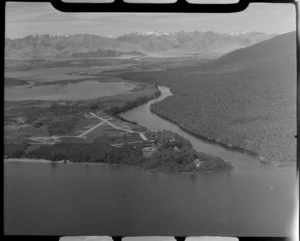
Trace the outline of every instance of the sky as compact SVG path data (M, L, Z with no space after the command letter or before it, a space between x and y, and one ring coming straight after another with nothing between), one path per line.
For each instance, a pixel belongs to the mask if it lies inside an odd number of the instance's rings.
M21 38L29 35L42 34L58 34L62 33L75 34L91 34L104 36L111 35L119 36L127 33L152 31L155 30L161 32L174 32L183 30L188 32L197 30L202 31L213 31L223 33L245 31L256 31L280 34L296 30L296 21L295 8L293 4L284 4L252 3L246 10L236 13L197 13L193 14L183 13L66 13L58 11L49 3L10 2L6 2L6 18L5 33L7 38ZM77 0L64 0L67 1L79 1ZM95 1L93 0L80 0L83 1ZM193 1L202 1L200 0L190 0Z

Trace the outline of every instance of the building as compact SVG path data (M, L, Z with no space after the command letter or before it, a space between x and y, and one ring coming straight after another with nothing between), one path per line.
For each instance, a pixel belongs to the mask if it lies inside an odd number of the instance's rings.
M154 146L150 146L148 147L144 147L142 148L143 156L144 157L148 158L152 156L157 150Z
M194 161L194 162L196 166L196 168L199 168L201 165L202 163L203 162L198 159L197 159L195 160Z

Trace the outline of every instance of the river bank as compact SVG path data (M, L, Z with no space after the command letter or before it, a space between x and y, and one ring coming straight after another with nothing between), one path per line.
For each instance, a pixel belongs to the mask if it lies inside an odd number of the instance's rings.
M218 145L232 151L236 151L242 153L244 153L259 160L263 158L259 153L236 146L219 141L193 132L181 124L165 115L164 115L159 112L154 108L153 109L153 104L158 102L155 102L150 105L150 111L161 118L174 124L178 126L180 129L189 134L208 143ZM115 112L117 118L118 117L123 120L125 119L119 115L121 113L138 106L143 104L147 102L147 101L143 102L142 100L141 102L131 108L125 108L122 110L116 113ZM164 86L164 87L168 88L171 95L170 96L178 94L179 93L175 89L168 85ZM129 78L127 78L122 75L120 77L124 79L124 81L133 81ZM158 89L159 93L153 99L157 98L161 96L161 93ZM160 86L155 84L156 88L159 88L156 86ZM150 97L148 101L152 99ZM161 101L166 98L164 98L159 101Z
M137 123L133 122L132 122L121 117L119 114L127 111L136 107L144 104L148 102L161 96L161 93L158 88L157 85L152 85L152 87L156 89L156 90L153 95L143 96L144 97L139 97L131 101L128 101L121 105L122 106L117 105L109 107L104 110L104 113L111 115L123 121L135 124Z
M155 109L151 108L152 106L151 104L150 108L150 111L161 118L172 123L176 125L183 131L195 137L196 138L213 145L218 145L228 150L233 151L234 151L246 154L252 157L257 159L261 164L265 164L277 166L277 167L294 166L296 165L296 162L288 161L290 162L280 162L264 160L266 159L258 153L236 146L226 144L215 139L208 138L208 137L197 134L184 127L179 123L156 111Z
M184 127L179 123L178 123L170 118L167 117L158 112L154 109L150 107L150 111L161 118L170 122L178 126L180 129L189 134L208 143L218 145L232 151L235 151L247 154L253 157L259 158L260 157L258 153L239 147L231 145L226 144L222 142L218 141L214 139L209 138L205 136L202 136L193 132L188 129Z
M159 117L174 124L180 128L183 131L194 137L203 141L210 144L217 145L231 151L233 151L245 154L256 159L260 164L264 164L271 165L278 167L295 166L296 162L289 161L287 162L273 161L267 160L262 156L258 153L238 146L235 146L231 144L227 144L218 140L201 135L195 133L176 121L156 110L154 102L149 107L150 111ZM175 94L171 91L171 87L167 86L166 86L171 94L170 96Z

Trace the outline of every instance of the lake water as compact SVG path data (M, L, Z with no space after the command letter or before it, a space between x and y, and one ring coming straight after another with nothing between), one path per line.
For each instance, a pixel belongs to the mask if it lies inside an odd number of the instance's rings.
M182 236L205 235L248 236L291 236L292 223L295 211L296 167L288 167L278 168L274 166L260 164L254 159L244 154L230 151L218 146L205 143L183 132L176 126L156 116L149 111L149 105L171 94L168 88L160 87L163 95L155 100L122 114L123 117L137 122L152 129L166 129L174 131L190 140L196 150L220 156L234 165L235 169L231 172L187 175L165 174L147 171L126 167L117 167L92 164L30 163L6 162L4 166L4 230L6 234L36 234L43 235L47 234L66 235L122 235L126 236L145 235L175 235Z
M56 100L79 100L96 98L98 97L111 96L124 93L132 90L136 86L127 82L100 82L93 80L89 81L84 81L76 83L72 83L64 85L60 84L46 85L33 86L29 85L21 86L14 86L5 88L5 100L9 101L41 100L49 101Z

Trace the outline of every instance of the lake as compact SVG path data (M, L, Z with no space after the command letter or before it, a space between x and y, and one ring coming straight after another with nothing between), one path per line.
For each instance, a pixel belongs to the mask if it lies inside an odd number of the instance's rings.
M84 81L76 83L72 83L63 85L62 84L42 85L34 86L28 85L18 86L6 87L4 92L6 101L15 101L38 100L48 101L61 100L80 100L89 99L107 96L111 96L128 92L132 90L136 86L127 82L122 82L118 81L114 82L99 82L95 80L90 81Z
M122 114L122 117L135 121L144 126L153 129L164 129L173 131L190 140L196 150L219 156L233 164L234 170L230 172L186 175L166 174L148 171L127 167L119 167L91 164L34 163L14 162L5 162L4 169L4 230L6 234L105 235L125 236L148 235L172 235L183 236L206 235L241 236L291 236L291 226L295 211L296 173L296 166L290 166L279 168L272 165L262 165L255 159L245 154L227 150L219 146L206 143L182 131L175 125L158 117L149 110L150 104L163 99L171 94L169 89L165 87L159 87L162 93L160 97L147 103Z

